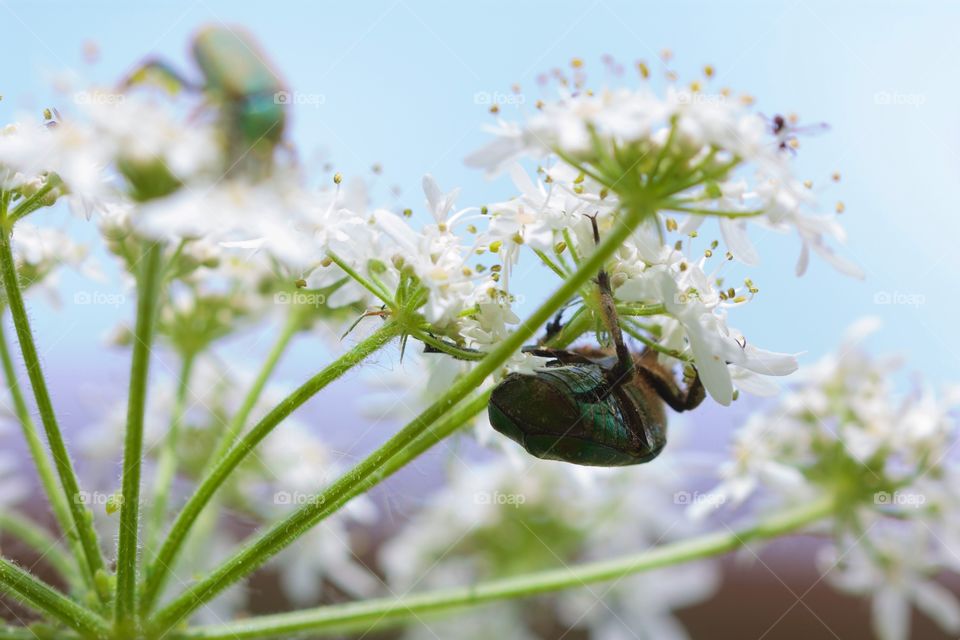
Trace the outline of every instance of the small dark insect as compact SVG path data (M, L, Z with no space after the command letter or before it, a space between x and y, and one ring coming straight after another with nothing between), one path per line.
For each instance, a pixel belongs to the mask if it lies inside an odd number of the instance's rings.
M768 120L771 133L777 138L777 145L779 149L795 152L798 145L797 135L814 135L829 130L829 125L823 122L805 125L798 124L798 118L795 113L787 116L776 114Z
M678 412L695 408L704 400L705 392L698 375L694 375L684 390L680 388L670 371L658 363L655 352L646 350L640 354L632 354L624 343L607 274L602 270L597 277L603 316L614 345L613 353L594 348L584 348L568 351L534 347L527 350L535 355L551 358L545 367L532 374L511 373L494 389L488 408L489 419L495 429L517 442L535 457L591 466L626 466L650 461L660 453L666 444L667 421L664 402ZM555 320L547 331L558 331ZM599 236L594 220L595 240Z

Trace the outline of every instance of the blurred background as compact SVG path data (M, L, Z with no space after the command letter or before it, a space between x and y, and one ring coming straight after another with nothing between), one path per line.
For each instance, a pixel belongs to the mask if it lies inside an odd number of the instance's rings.
M813 181L827 212L842 201L849 241L841 253L865 270L864 282L846 278L816 259L802 279L793 275L799 247L792 237L754 235L763 263L759 297L732 323L757 345L777 351L802 352L801 363L809 363L836 346L845 327L864 315L880 315L885 326L869 343L875 352L904 354L910 370L921 371L935 383L954 382L960 344L958 291L952 276L959 270L955 195L960 166L960 84L955 82L960 4L944 2L633 2L609 0L447 3L406 0L250 4L214 0L126 3L103 0L87 3L0 0L3 21L0 121L52 106L70 109L63 94L52 89L70 69L72 86L112 85L146 55L160 56L192 74L188 40L203 23L241 24L252 31L293 91L292 136L313 175L372 180L375 203L422 210L421 174L430 172L445 190L463 187L458 206L476 206L510 197L513 188L506 176L492 181L463 165L463 157L486 140L481 125L494 121L488 107L496 102L507 119L531 110L541 91L536 78L581 57L594 86L612 80L601 60L609 55L624 65L631 84L633 62L643 58L662 73L657 57L665 47L674 52L670 67L686 80L698 78L704 63L716 67L715 84L755 95L761 113L798 113L802 122L829 122L829 133L801 139L796 173ZM693 637L866 637L868 605L821 587L809 561L811 544L775 543L750 567L729 561L720 596L681 615ZM33 298L33 321L67 434L77 434L128 374L128 353L104 348L103 339L118 322L132 319L132 300L119 296L112 305L76 304L72 292L86 279L64 274L60 305ZM352 374L306 406L298 415L319 427L348 462L360 457L396 428L390 418L374 421L360 413L363 371ZM755 405L748 399L726 411L710 405L687 420L684 445L720 459L729 433ZM377 499L399 518L418 505L443 462L444 451L436 451L379 489ZM295 384L326 361L331 340L302 338L285 358L276 378ZM225 352L254 364L278 327L236 339ZM530 268L515 285L525 299L518 313L533 309L551 276ZM94 239L92 225L63 211L53 214L72 235ZM125 292L108 255L103 254L104 292ZM366 365L392 371L402 366L395 352ZM933 627L917 618L914 637L936 637Z

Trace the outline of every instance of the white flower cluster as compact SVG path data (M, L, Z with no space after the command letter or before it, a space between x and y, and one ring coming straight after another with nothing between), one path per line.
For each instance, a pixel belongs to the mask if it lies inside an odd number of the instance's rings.
M844 239L842 228L827 216L805 215L805 209L814 203L809 188L794 177L780 143L783 134L772 136L770 123L743 103L723 95L721 100L704 100L699 88L668 87L662 99L646 86L636 89L604 89L600 91L564 92L556 102L540 103L538 112L522 124L500 120L491 130L496 139L467 158L468 164L496 173L524 155L547 161L557 155L590 176L597 176L614 191L630 188L632 182L659 183L672 198L662 207L691 214L684 230L695 230L707 215L719 215L721 232L732 256L748 264L756 264L758 257L745 232L748 221L783 230L793 229L803 241L803 252L797 271L804 272L810 246L849 275L860 275L859 269L834 254L825 243L827 238ZM676 181L671 178L691 172L694 180ZM751 169L750 179L737 170ZM647 172L645 163L653 163ZM615 160L624 156L628 162Z
M719 470L723 480L710 494L716 499L691 506L692 516L702 516L717 506L736 507L755 495L768 501L799 501L828 493L837 497L839 515L833 521L834 544L822 550L821 566L829 581L847 592L874 597L873 625L880 639L897 640L908 638L911 601L951 633L960 632L960 603L933 579L944 570L960 571L958 558L960 494L957 490L960 468L952 449L958 441L956 413L960 400L956 388L938 396L931 389L917 388L905 395L897 393L890 376L901 365L897 359L873 359L856 344L878 325L870 317L852 326L842 347L804 372L802 382L764 412L752 415L735 436L731 460Z
M520 259L542 261L561 277L568 278L596 243L588 216L595 217L602 238L631 207L650 206L650 213L607 264L628 333L662 352L666 362L693 362L712 398L729 405L738 389L765 394L775 389L764 377L789 374L797 367L793 356L760 350L727 323L728 311L749 301L758 290L749 278L735 287L724 282L725 263L735 259L750 267L759 257L746 232L751 224L797 232L803 243L802 268L810 247L847 273L857 272L826 245L827 238L842 239L842 230L832 217L811 215L812 192L790 174L789 155L763 118L735 100L703 100L699 89L666 88L662 98L646 87L562 93L557 100L538 104L538 111L523 124L500 122L493 143L468 157L468 164L509 172L518 195L483 207L457 208L459 189L445 192L430 175L422 179L428 223L412 226L409 214L372 206L364 189L336 175L335 188L315 189L278 147L272 165L259 173L240 171L222 143L216 123L174 104L134 92L117 101L90 101L81 113L9 128L0 139L0 161L7 185L23 201L46 186L51 195L68 197L85 212L102 211L107 239L118 237L118 229L168 243L186 256L198 246L211 268L192 278L220 277L231 268L223 253L237 251L259 263L261 273L282 274L303 289L323 292L325 306L412 307L423 317L422 337L435 337L464 352L492 350L520 321L512 275ZM697 245L706 217L719 219L719 239ZM541 163L532 176L514 159L535 155ZM532 366L527 358L517 355L509 367ZM586 307L591 292L581 291Z
M68 267L76 270L86 277L100 279L102 275L95 261L91 258L87 247L74 241L67 233L54 227L41 227L24 222L17 226L13 241L14 257L22 288L32 290L39 289L50 299L57 301L59 290L58 275L61 267Z

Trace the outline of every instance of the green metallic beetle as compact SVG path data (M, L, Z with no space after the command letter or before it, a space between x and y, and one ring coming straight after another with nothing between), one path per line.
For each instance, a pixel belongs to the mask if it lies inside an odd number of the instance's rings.
M218 120L225 148L227 165L232 171L238 167L262 173L271 165L274 151L283 139L286 123L286 112L291 95L257 43L249 33L238 27L207 26L201 29L192 40L192 55L203 76L203 83L191 82L163 60L148 59L127 78L124 85L157 84L174 93L181 89L202 91L218 111Z
M533 374L511 373L493 391L488 407L489 422L496 430L517 442L535 457L590 466L623 466L647 462L658 456L666 444L667 422L664 402L678 412L696 408L706 396L698 375L694 375L685 390L680 388L670 371L658 363L655 352L647 350L638 355L632 354L624 343L607 274L602 270L598 276L602 312L615 348L613 354L594 348L584 348L571 351L533 348L527 352L552 359ZM599 238L594 220L594 235Z

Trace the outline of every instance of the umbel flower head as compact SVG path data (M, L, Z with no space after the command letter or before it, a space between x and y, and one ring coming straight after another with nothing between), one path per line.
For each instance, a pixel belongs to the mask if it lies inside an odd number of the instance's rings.
M836 353L827 356L802 374L802 380L767 411L753 415L735 436L731 459L720 468L721 483L712 491L715 500L691 506L691 514L704 517L714 506L738 507L753 498L775 503L807 500L826 494L835 498L836 508L832 524L833 544L821 550L820 565L828 580L844 591L873 597L873 623L878 637L889 640L908 638L910 606L915 605L952 634L960 630L960 602L933 579L944 570L956 571L957 511L960 506L956 489L959 469L951 450L957 443L956 412L960 396L954 388L938 394L922 385L905 394L896 392L891 376L900 366L899 359L871 357L858 345L879 323L870 317L855 324Z
M812 249L849 274L858 272L827 245L828 238L842 239L842 229L831 216L812 215L813 193L791 174L790 155L764 118L724 92L709 94L699 82L685 88L671 84L658 94L650 84L587 90L579 80L520 123L499 122L495 140L466 160L491 171L508 170L517 195L485 206L462 206L458 189L444 190L430 175L423 178L425 224L416 225L417 216L372 205L364 189L352 187L339 174L328 188L316 190L293 163L284 163L278 146L270 172L224 171L226 151L216 125L216 109L200 119L184 115L184 105L133 89L114 101L93 101L48 123L19 125L0 138L0 166L27 214L31 208L65 196L84 213L99 211L113 247L119 230L136 239L162 242L189 257L197 246L214 255L208 268L192 272L192 286L204 291L203 278L219 279L232 262L218 257L230 252L258 261L309 292L322 292L328 308L383 307L383 314L410 316L412 334L460 357L491 351L520 323L514 271L522 261L538 261L562 278L569 278L596 246L589 216L595 219L602 238L639 206L645 214L606 265L627 334L659 354L664 365L695 364L711 397L728 405L740 390L769 395L777 389L766 378L787 375L797 367L792 355L762 350L729 324L729 316L760 291L749 276L734 284L728 270L753 268L760 258L748 235L752 225L796 232L802 240L801 271ZM570 313L588 316L587 328L598 325L593 285L583 287ZM518 353L506 368L528 368L541 363ZM533 156L540 162L532 174L517 160Z

